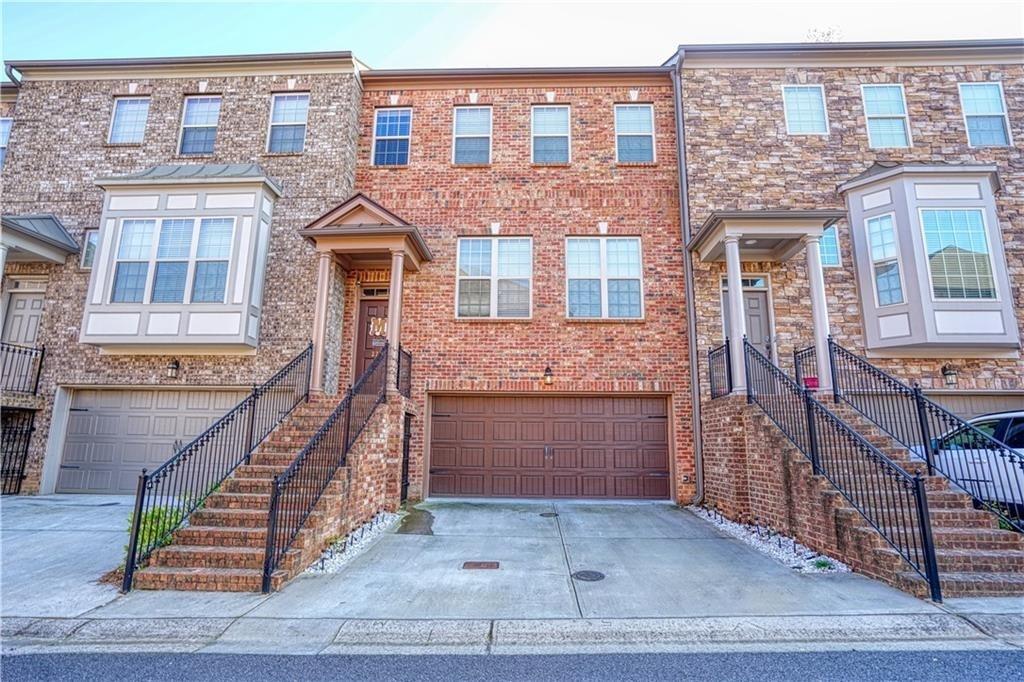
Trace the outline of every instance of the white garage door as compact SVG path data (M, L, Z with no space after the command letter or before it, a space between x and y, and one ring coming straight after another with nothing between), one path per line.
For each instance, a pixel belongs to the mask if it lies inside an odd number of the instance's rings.
M235 390L146 390L83 389L74 391L56 492L77 493L132 494L136 491L139 474L144 467L150 471L171 457L176 441L188 442L240 401L247 393Z
M996 393L969 393L965 392L949 393L941 393L937 392L928 395L934 400L955 414L965 419L980 415L1008 411L1024 410L1024 394Z

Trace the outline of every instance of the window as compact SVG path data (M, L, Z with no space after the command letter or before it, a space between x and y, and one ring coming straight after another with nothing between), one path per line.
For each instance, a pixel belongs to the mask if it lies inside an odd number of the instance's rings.
M997 82L991 83L961 83L959 87L962 107L970 146L1008 146L1010 142L1008 117L1001 84Z
M787 133L791 135L825 135L829 133L823 86L819 85L808 85L806 86L783 86L784 107Z
M943 438L938 447L943 450L977 449L985 447L987 443L986 439L975 431L979 431L985 435L994 438L1000 423L998 419L970 423L972 427L965 427Z
M143 301L145 292L154 231L156 227L156 220L140 220L135 219L122 221L120 239L117 252L111 299L112 303L139 303Z
M224 302L233 230L233 220L229 218L208 218L201 221L198 240L191 301L220 303Z
M643 317L641 274L640 240L636 238L567 238L566 245L567 312L569 318L639 318Z
M13 120L9 118L0 118L0 167L2 167L5 159L11 131Z
M273 98L267 148L270 153L301 153L304 149L304 145L309 103L309 93L299 94L275 94Z
M373 165L386 166L407 165L409 160L410 139L411 131L411 109L379 109L375 111L374 139L373 148Z
M108 140L112 144L137 144L143 142L150 103L149 98L125 98L115 98Z
M910 143L909 123L907 115L904 93L902 85L862 85L862 93L870 146L874 148L909 147Z
M921 209L921 220L934 299L996 299L996 290L984 220L981 209L945 210Z
M1024 451L1024 418L1018 417L1012 421L1007 429L1006 434L1002 441L1009 447L1019 450Z
M93 265L95 259L95 255L98 243L99 231L95 229L84 230L83 237L83 243L81 255L80 266L83 269L90 269Z
M649 104L615 105L616 157L618 163L653 163L655 159L655 153L653 123L653 106Z
M570 108L566 106L533 106L532 111L532 162L538 164L569 164L571 156L570 133Z
M870 253L873 266L873 276L878 306L899 304L904 302L894 218L891 213L866 220Z
M532 259L532 239L524 237L514 238L461 238L458 243L457 286L457 317L529 318L531 311Z
M833 225L824 230L820 244L821 256L822 265L826 267L837 267L841 265L841 261L838 240L837 228Z
M188 97L185 101L181 134L180 155L207 155L213 153L221 102L221 98L216 96Z
M454 112L453 163L465 165L485 165L490 163L492 116L491 107L455 107Z

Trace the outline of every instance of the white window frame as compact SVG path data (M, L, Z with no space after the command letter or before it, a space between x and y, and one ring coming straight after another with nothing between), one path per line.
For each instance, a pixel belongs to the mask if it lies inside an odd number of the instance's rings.
M967 140L968 146L972 148L1000 148L1013 147L1014 143L1013 138L1003 85L1001 81L976 81L972 82L962 82L958 83L958 92L965 133ZM1002 113L1008 142L1007 145L971 145L969 129L967 124L969 115L967 114L964 106L963 91L965 86L988 85L998 85L1003 112ZM979 116L979 114L973 114L970 116ZM995 115L993 114L986 114L989 116Z
M122 101L145 100L149 103L150 108L152 104L151 97L147 96L115 96L108 127L107 143L115 145L138 145L143 143L145 139L145 131L148 126L148 119L149 107L147 110L146 122L144 124L142 138L136 142L116 142L112 140L112 136L114 129L113 125L116 117L118 105ZM184 121L184 109L182 115Z
M643 240L639 235L572 235L566 237L564 241L564 286L565 306L564 310L565 318L570 321L611 320L632 321L644 321L646 317L644 273ZM597 317L570 316L569 286L568 247L569 242L575 240L599 240L599 270L601 305L601 315ZM613 317L609 315L608 280L632 279L633 278L609 277L607 271L607 243L608 239L627 240L633 240L637 242L639 262L639 275L640 315L636 317ZM593 279L591 278L571 278L575 279Z
M822 266L825 268L841 268L843 264L842 250L839 237L838 225L834 224L824 228L821 240L818 247L822 254ZM825 235L829 230L832 230L835 236L837 261L836 263L825 263L822 249L819 248L824 243Z
M219 118L223 104L223 99L222 95L214 94L206 94L202 95L189 95L184 97L182 108L179 132L179 137L177 149L177 156L186 157L203 157L213 155L216 150L216 145L217 133L219 129ZM220 103L218 110L217 122L212 126L208 124L200 125L186 125L185 120L189 101L200 99L218 99ZM210 128L214 128L215 133L214 138L214 148L211 152L201 153L184 153L182 148L185 128Z
M13 117L0 117L0 121L10 121L9 136L13 131ZM8 141L4 142L2 146L4 151L3 156L3 162L5 162L7 150L9 149L9 138ZM0 167L2 167L1 163Z
M787 83L782 85L781 90L782 102L787 135L792 136L811 136L828 137L830 134L830 122L825 92L823 84L803 84ZM821 100L824 117L825 130L822 132L795 132L791 130L786 99L786 90L789 88L816 88L820 90L821 94Z
M83 270L90 270L94 267L99 256L99 228L90 228L83 231L82 240L82 246L79 263L79 268ZM91 264L85 265L85 258L88 248L90 237L96 238L93 250L93 260Z
M864 229L866 240L867 251L870 267L870 275L876 308L886 308L908 304L908 299L901 250L899 240L899 226L895 212L886 212L864 218ZM887 216L891 217L892 221L896 256L877 261L873 258L872 249L871 234L869 225L870 221L880 219ZM898 265L898 270L902 300L898 302L884 304L880 303L877 286L876 265L894 262Z
M913 139L909 116L909 110L906 99L904 86L900 83L873 83L869 84L861 84L862 108L865 118L865 130L868 140L868 144L871 149L909 149L913 147ZM902 116L907 138L907 146L885 146L877 147L873 144L871 139L870 124L870 119L894 119L899 117L892 115L868 115L867 110L865 94L866 90L878 87L895 87L899 88L901 94L904 111Z
M269 154L280 154L284 155L295 154L303 154L305 150L305 143L308 133L308 122L309 106L311 102L310 92L306 91L275 92L271 94L271 104L269 113L265 147L265 152ZM279 97L305 95L307 99L307 107L306 118L302 123L304 130L301 149L297 151L282 152L278 151L271 151L270 147L272 130L275 125L284 126L288 126L299 125L296 123L273 123L274 110Z
M412 145L411 144L411 137L413 126L413 116L414 114L412 106L394 106L390 107L379 107L374 109L372 128L372 139L370 153L370 165L374 167L400 167L408 166L411 162ZM388 140L390 139L407 139L409 143L408 146L408 157L405 164L376 164L376 142L379 140ZM409 135L399 135L378 137L376 133L379 113L385 111L409 111Z
M456 242L456 283L454 295L454 314L456 319L463 320L528 320L533 318L534 244L532 236L520 235L504 235L500 236L473 236L459 237ZM498 243L503 240L510 241L527 240L529 244L530 258L530 273L528 277L498 277ZM497 307L498 299L498 281L515 279L527 279L529 283L529 307L527 316L499 316ZM460 283L465 280L488 280L490 284L489 315L485 316L463 316L459 314L459 301ZM463 241L491 241L491 268L489 276L483 276L461 275L461 246Z
M615 137L615 145L616 163L626 165L653 165L657 163L656 122L653 103L637 102L620 102L613 105L613 122ZM646 106L651 111L651 131L650 135L652 144L652 157L650 162L624 162L620 160L618 143L619 137L617 111L619 107L629 107L631 106Z
M1002 300L996 263L989 227L986 208L981 206L961 206L955 207L941 206L928 206L926 207L918 207L918 224L921 232L923 255L924 255L923 266L927 271L930 296L930 300L935 303L964 302L1001 302ZM983 232L992 275L993 289L995 293L995 298L936 298L935 293L932 274L928 257L927 239L923 217L925 211L976 211L980 213L982 218Z
M458 105L453 107L452 112L452 130L451 161L452 165L474 167L472 166L491 165L493 158L493 109L491 105ZM460 135L456 133L457 113L460 110L471 110L474 109L479 109L488 111L489 123L489 132L486 136L477 134L473 135L468 135L464 134ZM456 159L456 142L458 138L473 139L477 139L486 137L488 141L488 157L486 163L482 164L478 163L459 163Z
M548 165L554 166L567 165L572 163L572 135L571 131L572 123L572 113L571 106L567 104L536 104L531 106L531 121L530 152L531 164ZM537 162L534 157L534 142L537 137L563 137L567 137L568 153L566 162ZM567 130L565 135L557 134L537 134L535 131L535 113L538 108L553 109L565 109L567 113Z

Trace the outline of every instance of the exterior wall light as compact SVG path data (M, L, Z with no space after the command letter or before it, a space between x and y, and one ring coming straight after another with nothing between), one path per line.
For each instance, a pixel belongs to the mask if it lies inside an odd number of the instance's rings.
M542 380L544 384L549 386L553 384L554 378L552 369L549 364L546 368L543 375Z
M171 379L177 378L179 373L180 367L180 363L177 359L173 359L167 364L166 369L166 376Z
M956 387L958 380L958 375L957 370L953 365L947 364L942 366L941 371L946 387Z

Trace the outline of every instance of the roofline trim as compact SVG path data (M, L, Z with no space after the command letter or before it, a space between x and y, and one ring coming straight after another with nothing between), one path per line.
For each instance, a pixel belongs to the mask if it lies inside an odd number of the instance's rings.
M14 60L5 62L11 67L20 71L24 69L85 69L115 67L136 67L191 65L218 65L226 63L236 64L291 61L330 60L350 60L355 61L350 51L320 51L322 52L265 53L234 55L210 55L170 57L88 59L50 60Z
M248 185L263 184L270 188L278 197L283 196L283 189L274 179L265 176L231 177L199 177L191 176L176 178L161 177L153 178L124 178L113 176L96 177L93 184L104 189L111 187L166 186L224 184L229 185Z
M987 175L993 183L993 189L998 191L1004 188L996 165L987 164L983 165L976 164L968 165L948 165L934 164L922 165L900 164L868 176L856 178L837 185L836 190L838 194L844 194L850 190L893 178L900 175Z
M846 216L846 211L838 209L768 209L764 210L751 210L717 211L711 213L685 247L690 251L695 251L713 230L725 220L737 220L752 219L782 221L787 220L804 220L819 219L823 221L825 227L831 226Z

